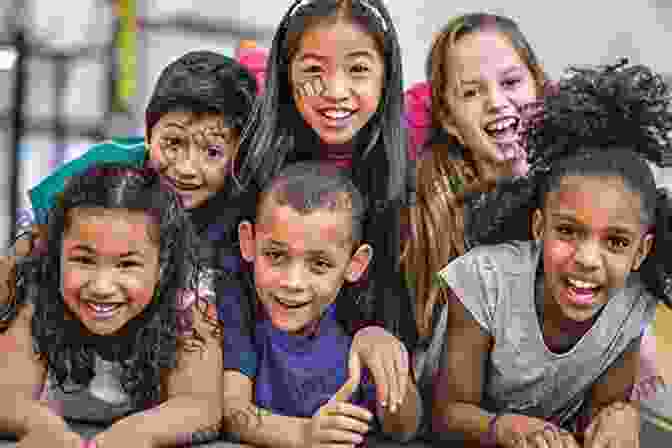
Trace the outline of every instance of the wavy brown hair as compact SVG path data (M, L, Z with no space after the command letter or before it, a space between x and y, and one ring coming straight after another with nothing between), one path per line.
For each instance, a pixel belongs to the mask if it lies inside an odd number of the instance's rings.
M432 329L432 317L435 305L448 301L444 290L436 284L434 275L451 260L465 253L464 197L467 192L488 191L496 180L491 173L480 172L469 150L460 144L455 137L447 133L442 125L450 111L444 95L451 68L445 57L447 51L466 35L480 31L485 28L493 28L507 37L532 74L540 95L545 85L547 78L535 54L516 23L509 18L488 14L479 13L465 15L455 18L442 29L433 42L426 63L426 73L431 86L432 122L431 134L417 162L417 202L408 211L409 238L405 243L402 255L402 262L409 283L413 285L415 297L415 316L419 337L427 337Z

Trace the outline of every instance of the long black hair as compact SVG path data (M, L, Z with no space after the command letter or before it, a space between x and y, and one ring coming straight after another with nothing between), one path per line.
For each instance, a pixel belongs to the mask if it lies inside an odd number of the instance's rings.
M547 193L556 189L565 175L613 175L621 177L628 188L640 194L642 199L642 223L656 229L653 249L640 268L642 279L653 294L672 307L672 260L669 256L672 246L672 197L666 188L657 188L649 162L661 166L672 156L672 100L670 89L661 76L642 65L629 66L624 59L618 64L609 66L568 69L567 75L547 97L528 134L530 173L525 177L501 183L493 193L472 199L473 220L470 230L471 239L478 244L494 244L509 240L530 240L530 212L543 206Z
M92 167L70 179L55 207L49 212L46 235L46 246L34 256L19 263L16 268L16 288L0 327L6 328L17 316L18 307L32 302L34 310L31 324L35 350L62 389L67 392L64 385L69 379L79 388L88 386L94 375L94 353L123 365L121 383L135 407L146 408L159 402L161 395L161 375L164 369L175 368L178 348L194 349L204 338L188 324L193 317L189 309L185 311L180 306L180 294L188 290L196 291L197 303L216 333L220 332L219 326L207 317L205 303L198 293L198 281L202 275L198 246L188 218L181 208L177 194L160 179L158 172L148 168L136 168L121 164L104 164ZM111 336L100 336L88 334L79 320L66 318L69 314L61 293L61 252L64 234L71 224L72 211L79 208L123 209L147 212L157 225L148 235L158 244L160 276L151 302L140 315L129 321L121 332ZM191 336L181 337L191 330Z
M369 291L376 303L376 319L396 335L402 335L407 342L412 342L414 330L401 320L412 315L408 296L399 273L400 243L400 208L412 196L415 186L411 179L413 170L408 161L402 120L403 98L401 52L396 31L387 9L380 0L298 0L293 3L283 18L274 37L268 61L264 94L257 102L242 137L240 147L233 166L235 178L242 188L251 188L261 192L284 165L290 163L317 158L322 144L316 132L306 125L295 104L289 82L291 60L303 34L308 27L323 20L336 17L344 11L371 33L380 46L385 66L383 94L377 110L364 128L354 137L352 179L369 204L369 213L364 232L366 239L370 239L377 252L368 277L371 287Z

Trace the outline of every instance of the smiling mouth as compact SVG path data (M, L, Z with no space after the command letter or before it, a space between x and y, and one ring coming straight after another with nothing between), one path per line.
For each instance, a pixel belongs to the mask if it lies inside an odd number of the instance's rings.
M351 117L355 114L356 110L344 109L323 109L318 111L321 116L329 120L335 120L339 121L341 120L345 120Z
M112 316L115 312L126 304L122 302L104 302L88 301L84 301L86 307L100 317L108 317Z
M520 120L519 118L511 116L512 117L501 118L493 121L486 125L483 129L485 133L494 139L499 139L511 135L516 135L519 128Z
M601 291L603 287L597 283L587 282L569 278L565 278L564 283L565 287L567 288L570 295L569 297L571 301L579 305L584 305L588 306L594 304L595 298Z
M274 301L275 301L284 307L288 308L289 309L296 309L301 308L306 306L311 303L310 302L298 303L294 303L282 300L276 296L273 295L272 297Z
M189 184L185 184L171 179L171 183L179 190L190 191L196 190L200 188L200 185Z

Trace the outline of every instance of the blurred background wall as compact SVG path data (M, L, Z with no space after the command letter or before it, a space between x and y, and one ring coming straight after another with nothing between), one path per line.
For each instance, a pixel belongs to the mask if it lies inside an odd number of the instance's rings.
M232 56L239 39L253 39L263 46L269 45L275 27L291 2L287 0L1 0L0 5L0 242L6 245L15 221L27 219L27 191L59 164L79 155L91 144L112 135L141 135L144 107L158 73L168 63L191 49L211 49ZM386 0L398 30L403 51L406 86L424 79L424 60L433 35L453 16L467 12L484 11L507 15L517 20L552 77L557 77L568 64L609 63L626 56L634 63L644 63L665 74L672 74L672 59L666 51L672 41L672 0L642 0L630 2L616 2L609 0L566 0L562 2L543 2L527 0ZM658 175L664 183L672 183L672 178L665 170Z

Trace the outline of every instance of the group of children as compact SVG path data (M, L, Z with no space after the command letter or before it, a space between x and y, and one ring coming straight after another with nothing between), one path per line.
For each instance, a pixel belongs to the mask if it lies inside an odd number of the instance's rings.
M625 65L571 70L559 83L550 84L528 42L510 18L475 13L454 19L437 35L427 61L428 82L403 93L400 48L392 19L381 0L304 0L293 2L278 27L262 77L223 55L204 51L188 53L163 70L146 109L146 138L104 142L62 167L30 192L37 222L28 233L31 246L9 261L7 296L0 298L0 400L0 431L16 434L20 446L81 446L83 440L65 421L94 421L111 425L89 442L90 446L179 446L221 438L257 446L283 447L358 446L377 431L404 442L418 437L500 447L637 447L639 442L638 384L655 370L655 360L640 355L658 301L671 306L672 265L664 256L670 244L672 198L656 185L648 162L659 164L671 151L672 112L668 86L646 67Z

